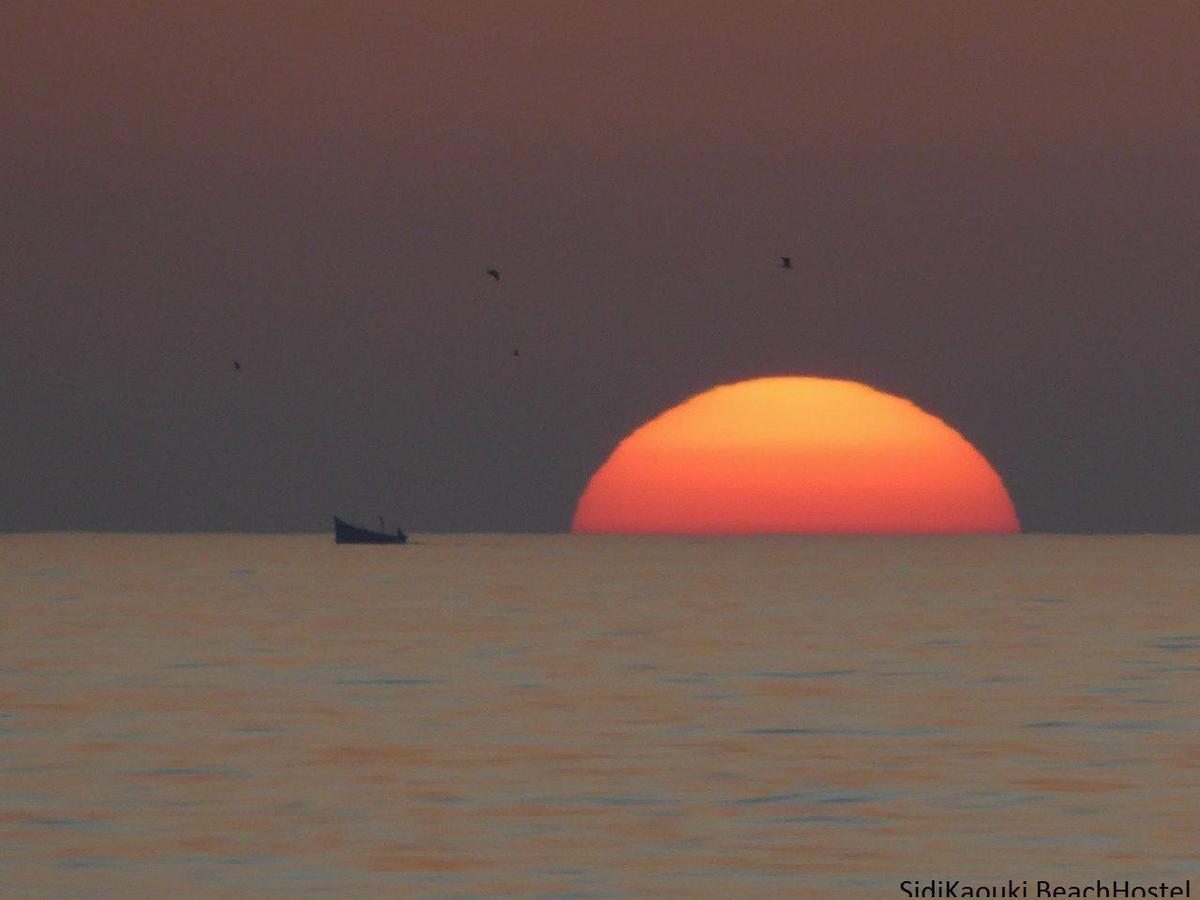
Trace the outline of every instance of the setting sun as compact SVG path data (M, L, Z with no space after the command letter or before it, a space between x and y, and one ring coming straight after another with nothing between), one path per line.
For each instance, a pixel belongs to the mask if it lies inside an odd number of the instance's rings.
M1019 533L1019 521L1003 482L987 460L953 428L906 400L854 382L812 377L773 377L716 387L664 412L627 436L593 476L578 502L571 529L578 533L677 533L706 534L805 533Z

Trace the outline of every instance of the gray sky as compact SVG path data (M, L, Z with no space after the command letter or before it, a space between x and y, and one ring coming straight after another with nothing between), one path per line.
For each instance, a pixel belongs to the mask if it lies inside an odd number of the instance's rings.
M371 521L380 513L413 530L564 530L586 480L624 434L664 408L717 383L776 373L851 378L906 397L960 429L1001 472L1028 531L1200 531L1200 8L1190 3L748 3L744 2L232 3L15 3L0 42L0 379L0 529L321 530L334 512Z

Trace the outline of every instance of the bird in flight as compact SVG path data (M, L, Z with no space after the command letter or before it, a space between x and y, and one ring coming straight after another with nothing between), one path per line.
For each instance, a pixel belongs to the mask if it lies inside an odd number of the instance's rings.
M515 349L511 352L514 357L519 357L520 353L519 354L519 349Z
M239 370L240 372L241 367L240 362L235 360L233 363L233 366L234 370Z
M495 268L486 270L486 274L492 277L494 280L499 281L500 279L500 273Z
M781 257L781 268L788 269L792 269L792 264L791 257L783 256L785 257Z

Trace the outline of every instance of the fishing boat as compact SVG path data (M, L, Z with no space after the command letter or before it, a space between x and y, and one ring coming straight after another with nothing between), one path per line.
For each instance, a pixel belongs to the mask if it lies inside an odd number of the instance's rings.
M408 536L398 528L395 533L387 533L383 531L375 531L350 524L334 516L335 543L342 544L405 544Z

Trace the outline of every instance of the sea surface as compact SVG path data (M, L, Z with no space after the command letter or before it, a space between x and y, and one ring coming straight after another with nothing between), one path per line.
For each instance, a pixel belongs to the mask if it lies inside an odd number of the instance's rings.
M1076 885L1115 880L1200 884L1200 537L691 538L418 534L407 547L335 547L330 535L0 535L0 897L117 897L903 897L901 881L946 878L981 884L1026 879Z

